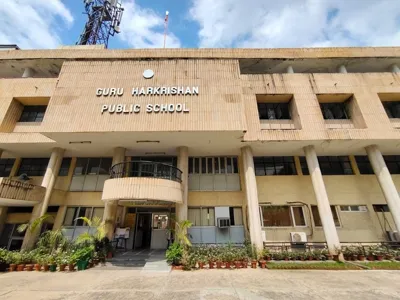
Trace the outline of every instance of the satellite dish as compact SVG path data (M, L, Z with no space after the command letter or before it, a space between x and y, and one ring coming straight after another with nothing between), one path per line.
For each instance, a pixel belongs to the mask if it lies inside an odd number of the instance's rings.
M120 27L116 25L115 24L114 29L116 33L120 33L121 31Z
M166 11L166 16L168 16L169 15L169 11Z
M30 180L30 179L26 173L21 174L18 178L18 180L23 181L25 182Z

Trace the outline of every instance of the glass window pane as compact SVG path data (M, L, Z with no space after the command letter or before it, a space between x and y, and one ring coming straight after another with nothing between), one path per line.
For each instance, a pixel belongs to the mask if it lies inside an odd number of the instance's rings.
M95 175L99 174L100 164L100 158L89 158L88 169L87 175Z
M104 210L104 208L100 208L98 207L93 209L92 220L96 217L97 217L101 220L103 220Z
M238 162L236 157L233 157L232 159L233 163L234 173L237 174L238 172Z
M74 175L85 175L87 171L88 158L77 158L76 167L75 165Z
M215 226L215 209L210 207L209 209L208 207L209 218L208 223L209 221L209 226Z
M209 174L213 174L213 158L209 157L207 159L207 173Z
M71 207L67 208L67 209L64 221L64 226L73 226L74 224L75 215L76 215L78 208Z
M263 223L264 227L280 227L284 226L288 227L292 225L289 206L262 206Z
M112 158L101 158L101 162L99 172L100 175L108 175L110 173L110 169L112 164Z
M207 159L204 157L200 158L201 160L201 173L203 174L207 174L207 169L206 167L207 163Z
M193 174L193 160L194 160L191 156L189 159L189 164L188 162L189 166L189 174Z
M293 216L294 218L295 226L306 226L305 219L303 212L303 208L301 207L292 207Z
M192 224L192 226L201 226L201 213L200 208L188 208L188 219Z
M242 208L237 208L236 206L233 210L234 216L234 225L237 226L243 225Z
M226 165L226 170L227 174L231 174L233 173L232 158L230 157L229 156L226 160L227 164Z
M220 157L219 159L219 157L215 157L214 160L214 172L215 174L219 174L220 173L219 162Z
M200 158L194 158L194 165L195 171L193 171L197 174L201 173L200 172Z
M337 213L335 206L330 206L331 208L332 213L334 221L336 227L340 227L340 221L338 216Z
M312 207L311 205L311 209L313 217L314 223L316 227L321 227L322 225L322 224L319 213L318 208L318 207L313 205Z
M221 174L225 174L226 173L225 166L225 157L221 157L219 158L220 162L220 172Z

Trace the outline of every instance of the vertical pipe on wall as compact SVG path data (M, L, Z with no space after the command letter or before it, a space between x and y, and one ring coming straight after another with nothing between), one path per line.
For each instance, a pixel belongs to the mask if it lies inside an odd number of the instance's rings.
M347 70L345 66L346 65L340 65L338 68L338 73L340 73L347 74Z
M290 64L286 69L286 73L293 74L294 72L294 70L292 66Z

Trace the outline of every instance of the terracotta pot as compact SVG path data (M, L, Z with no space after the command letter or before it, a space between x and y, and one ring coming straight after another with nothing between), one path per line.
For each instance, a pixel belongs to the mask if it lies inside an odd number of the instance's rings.
M333 260L335 261L339 261L339 255L333 255Z
M46 272L49 271L49 265L48 264L44 264L43 266L43 270Z
M310 255L308 258L309 261L312 261L313 259L312 255L311 257Z
M242 264L240 261L235 261L235 267L236 269L240 269Z
M35 267L31 264L27 264L26 267L26 271L33 271L33 267Z
M25 267L25 264L21 264L17 265L17 271L24 271Z
M265 259L267 260L265 261L271 261L271 257L269 256L268 255Z
M214 269L214 262L213 261L209 261L209 269Z
M287 257L284 258L285 261L289 261L289 258Z
M74 264L69 264L68 267L69 271L72 272L76 269L75 268Z
M218 262L217 260L216 265L217 269L221 269L222 267L222 262Z
M175 270L183 270L183 266L181 265L177 266L173 265L172 269Z
M41 265L40 264L36 264L34 265L35 271L40 271L41 269Z
M305 261L305 258L304 257L300 257L301 262L302 261Z
M257 261L256 260L252 260L251 263L251 268L255 268L253 269L257 268Z
M365 261L365 256L363 255L358 255L358 260L363 261Z
M267 268L266 267L266 261L264 260L260 260L259 264L260 262L260 267L263 269Z
M107 254L107 258L110 259L114 256L113 255L112 252L108 252Z
M332 260L333 259L332 255L328 254L329 255L326 255L327 260Z
M10 264L9 267L9 271L11 272L16 271L17 265L15 264Z
M60 264L59 266L59 270L60 272L64 272L66 267L66 264Z
M357 259L357 255L352 255L352 261L356 261Z
M383 255L377 255L376 258L378 261L382 261L383 259Z
M248 261L242 261L242 268L248 268Z
M393 259L393 255L387 254L386 257L387 260L392 260Z
M198 262L199 267L200 269L204 269L204 265L206 265L202 262Z
M231 267L231 262L225 262L225 269L230 269Z
M368 255L367 258L369 261L374 261L375 259L373 255Z

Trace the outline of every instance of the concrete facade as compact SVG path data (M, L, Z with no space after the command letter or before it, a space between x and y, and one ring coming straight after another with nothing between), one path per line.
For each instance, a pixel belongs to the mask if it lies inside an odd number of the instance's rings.
M306 232L308 242L326 242L331 250L343 243L387 241L387 231L399 230L400 223L399 198L400 174L390 174L384 160L385 155L399 155L400 118L389 118L383 103L400 101L400 78L396 66L400 65L400 48L372 48L189 50L108 50L102 49L80 50L72 49L24 51L1 51L0 56L0 139L1 159L15 159L10 172L5 177L18 181L21 162L28 158L49 158L48 167L55 166L54 149L60 149L56 165L60 168L63 157L70 160L63 175L45 172L44 176L28 175L30 184L46 188L45 196L39 204L29 203L23 198L1 198L0 205L3 224L21 224L45 213L47 207L54 216L54 228L64 227L73 207L92 215L96 208L105 208L103 218L109 225L107 230L111 239L115 228L129 226L135 233L140 213L150 213L155 218L166 213L169 220L198 217L209 226L217 227L218 216L212 221L215 208L227 207L226 216L244 231L244 236L259 247L264 242L289 242L291 232ZM271 220L262 213L263 206L289 206L288 202L300 204L304 225L276 226L263 226ZM296 175L259 175L253 161L258 157L293 157ZM347 156L353 174L327 175L316 171L321 156ZM289 103L290 119L260 119L258 103ZM321 103L349 103L347 107L350 119L324 119ZM157 89L179 87L197 88L199 93L132 95L133 88ZM25 107L47 105L43 120L39 122L19 122ZM182 174L175 178L175 168L167 169L160 160L160 165L140 162L153 157L173 157L175 166ZM361 173L355 156L368 156L376 175ZM148 106L169 105L177 110L168 112L147 111ZM90 161L83 165L84 158L110 160L111 165L92 166ZM116 176L108 178L110 167L120 163L124 166ZM99 95L98 89L124 90L111 96ZM317 226L312 206L317 206L323 227ZM345 206L365 206L367 211L345 211ZM104 105L116 109L118 105L127 110L118 112L103 111ZM154 78L144 79L143 72L148 69L154 70ZM388 205L390 212L376 212L376 205ZM336 224L329 206L334 206L340 225ZM303 174L304 158L311 175ZM35 70L30 63L33 59L40 66ZM158 231L163 224L154 219ZM178 107L185 107L187 112L179 111ZM74 188L81 183L82 189Z

